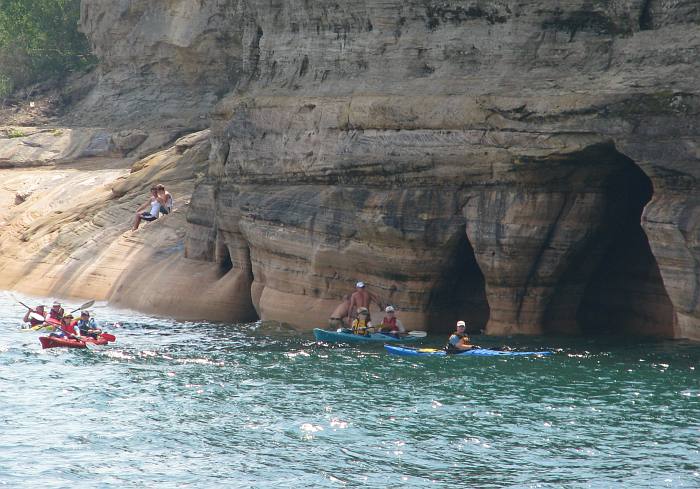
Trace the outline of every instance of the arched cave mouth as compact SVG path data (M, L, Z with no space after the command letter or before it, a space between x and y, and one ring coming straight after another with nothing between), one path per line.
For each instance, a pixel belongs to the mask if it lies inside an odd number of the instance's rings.
M216 260L219 266L219 271L222 276L229 272L233 268L233 264L230 253L227 246L224 244L217 252Z
M607 205L603 214L599 234L594 240L594 245L587 250L568 271L559 295L571 294L563 302L576 305L574 318L564 318L559 310L559 318L549 310L544 326L545 333L568 333L577 332L584 336L636 336L673 337L674 309L667 293L656 261L641 223L641 218L644 208L653 196L653 185L648 176L630 159L610 147L613 154L607 155L608 161L614 161L614 170L601 182ZM574 319L576 328L573 332L565 324L571 324Z
M490 311L486 295L484 277L477 263L473 249L466 235L465 227L462 227L462 233L452 239L454 244L448 247L450 254L446 263L446 267L431 295L429 307L429 332L434 333L447 333L453 331L457 320L466 320L468 333L479 333L485 328L490 315Z

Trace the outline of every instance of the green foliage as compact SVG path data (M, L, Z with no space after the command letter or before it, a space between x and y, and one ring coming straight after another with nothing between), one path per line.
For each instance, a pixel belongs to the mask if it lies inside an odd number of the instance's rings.
M0 73L0 99L3 99L12 93L13 87L13 83L11 79L7 76Z
M7 137L10 138L19 138L27 136L24 132L19 129L15 128L11 128L7 133Z
M0 0L0 97L2 93L2 79L9 80L10 89L46 79L61 78L70 72L93 65L96 59L90 54L89 44L85 36L77 30L80 13L80 0Z

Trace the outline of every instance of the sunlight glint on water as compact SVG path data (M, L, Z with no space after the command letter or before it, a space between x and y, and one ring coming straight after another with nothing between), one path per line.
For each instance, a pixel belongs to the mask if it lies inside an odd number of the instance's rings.
M116 345L93 350L41 350L36 333L19 332L18 319L25 311L8 296L0 296L5 336L0 341L0 486L17 487L341 487L345 485L426 487L463 485L475 487L700 487L700 383L696 368L700 345L680 342L619 343L589 340L563 341L539 338L477 339L488 346L506 343L515 347L560 350L551 358L403 358L387 356L380 347L336 348L315 344L310 334L279 332L254 325L236 326L182 323L97 308L98 318L108 324L119 321ZM443 338L429 338L427 344L437 347Z

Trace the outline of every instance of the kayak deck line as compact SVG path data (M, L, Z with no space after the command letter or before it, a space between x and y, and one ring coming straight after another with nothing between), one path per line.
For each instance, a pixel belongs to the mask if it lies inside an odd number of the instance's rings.
M394 355L403 356L546 356L554 354L550 351L506 351L481 348L473 349L455 353L447 353L445 350L432 348L416 348L404 346L398 346L386 344L383 346L387 352Z
M331 343L385 343L389 342L394 343L401 343L416 342L422 338L418 336L409 336L411 335L397 337L391 334L379 333L372 333L368 335L360 335L349 332L341 331L334 331L324 330L320 328L315 328L313 332L316 340Z
M63 347L66 348L86 348L90 345L105 345L109 343L110 339L104 336L100 336L97 338L87 338L84 340L80 340L69 338L64 338L53 336L41 336L39 339L43 349ZM110 338L114 338L111 342L117 339L110 335Z

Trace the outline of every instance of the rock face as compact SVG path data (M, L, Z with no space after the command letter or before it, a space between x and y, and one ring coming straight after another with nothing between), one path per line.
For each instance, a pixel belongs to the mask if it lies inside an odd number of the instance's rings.
M104 65L101 83L82 108L114 110L117 118L173 121L172 126L194 126L218 95L228 93L212 113L212 150L207 174L193 193L185 251L187 258L219 263L237 297L232 317L281 320L304 327L318 326L358 278L398 309L409 328L448 329L458 317L491 334L609 332L700 339L700 246L699 139L700 9L694 1L621 0L613 2L574 0L556 2L389 0L234 2L224 0L107 2L84 0L82 23Z

